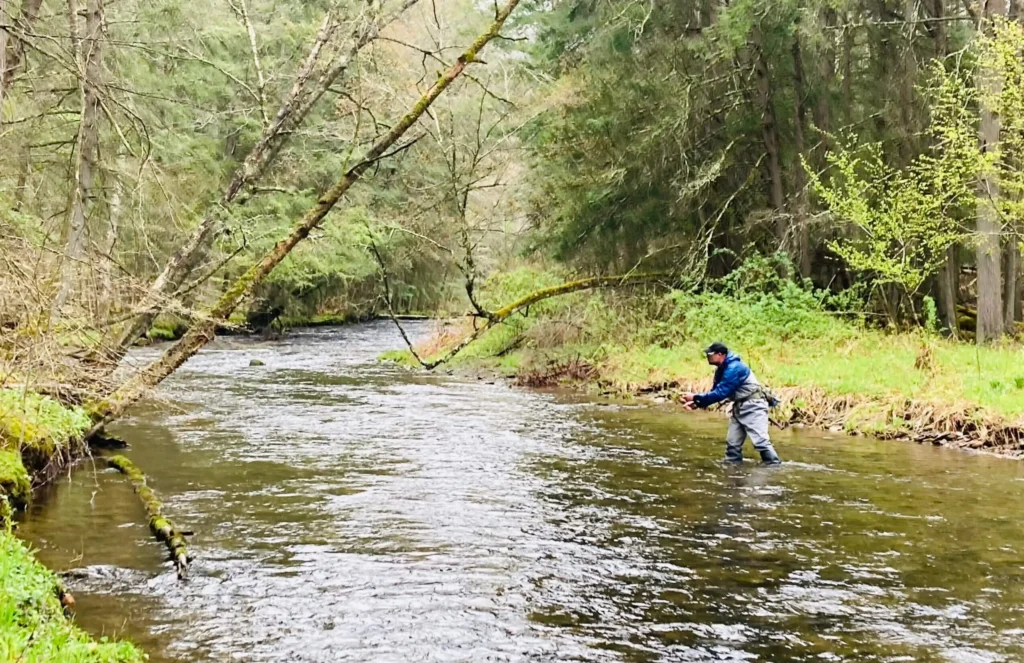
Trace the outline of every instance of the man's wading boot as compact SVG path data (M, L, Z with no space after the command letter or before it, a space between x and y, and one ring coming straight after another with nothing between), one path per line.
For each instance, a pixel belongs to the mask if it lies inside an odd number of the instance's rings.
M776 466L783 464L781 460L774 450L771 448L767 450L761 450L760 453L762 464Z

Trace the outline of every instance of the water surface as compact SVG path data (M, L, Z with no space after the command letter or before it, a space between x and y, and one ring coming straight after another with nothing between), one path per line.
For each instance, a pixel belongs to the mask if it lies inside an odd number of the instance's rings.
M97 463L56 484L29 511L20 529L50 567L69 570L80 624L94 634L129 637L144 646L153 661L954 661L1024 661L1024 463L927 447L807 433L779 433L777 448L788 464L780 469L722 467L724 420L665 407L636 407L441 375L426 375L375 362L379 352L402 343L390 326L382 323L296 333L277 343L222 338L186 365L159 391L161 402L141 407L114 431L133 445L127 454L149 474L171 517L188 530L195 560L188 582L177 582L164 550L147 532L141 506L121 476Z

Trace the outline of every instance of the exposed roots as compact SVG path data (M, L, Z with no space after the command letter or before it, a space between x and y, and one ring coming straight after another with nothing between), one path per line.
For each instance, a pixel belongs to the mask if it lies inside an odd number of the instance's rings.
M552 387L562 384L586 382L596 375L596 369L590 364L577 357L568 361L552 361L542 368L521 371L517 376L514 383L519 386L536 387Z
M134 465L130 460L123 456L117 455L107 459L108 465L118 470L127 476L133 485L148 514L150 528L157 539L164 542L170 553L180 580L185 578L189 563L186 540L183 533L175 527L173 523L162 515L162 505L148 485L145 474Z

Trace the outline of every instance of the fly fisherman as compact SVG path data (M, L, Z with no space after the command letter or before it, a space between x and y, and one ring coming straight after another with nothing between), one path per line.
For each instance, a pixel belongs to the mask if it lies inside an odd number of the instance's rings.
M701 394L684 394L683 398L688 408L707 408L714 404L727 400L733 401L727 437L726 462L739 463L743 461L743 445L748 435L764 464L778 466L781 462L769 439L769 408L774 397L764 389L748 366L744 364L738 355L729 351L723 343L714 343L705 350L708 363L716 367L712 391Z

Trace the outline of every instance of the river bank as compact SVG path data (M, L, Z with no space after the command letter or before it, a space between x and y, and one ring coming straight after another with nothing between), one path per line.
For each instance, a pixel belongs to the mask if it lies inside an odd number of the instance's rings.
M581 293L545 302L529 313L489 330L450 362L452 369L500 374L524 386L561 386L629 398L676 400L685 392L708 390L712 374L701 351L711 341L722 341L741 354L759 376L784 399L772 417L780 426L811 426L832 431L984 451L1024 459L1024 347L1014 342L982 347L950 339L930 331L894 332L869 327L861 317L824 310L821 294L787 280L767 292L691 293L675 291L639 299L596 293ZM440 357L474 331L470 321L448 321L417 348L422 358ZM398 350L384 357L418 367L410 352ZM521 293L514 290L503 297L512 300Z
M78 441L89 425L88 415L80 408L65 408L51 399L26 390L0 388L0 660L11 661L62 663L125 663L144 660L143 654L130 643L95 640L77 627L64 611L69 600L57 575L37 561L28 547L15 536L13 522L14 511L28 506L33 488L54 477L83 451Z
M835 432L982 451L1013 458L1024 458L1024 417L1019 414L1014 396L1022 389L1015 381L1007 388L996 378L985 389L962 384L953 389L955 378L942 369L942 362L976 353L992 372L1020 371L1024 358L1016 347L977 350L934 339L923 342L915 336L857 341L808 357L803 346L795 350L781 347L738 349L760 377L781 397L783 404L772 412L773 423L779 426L807 426ZM535 347L526 339L512 341L513 350L500 349L492 354L470 353L451 364L456 371L501 376L527 387L563 387L622 398L680 402L684 393L710 390L712 371L703 360L701 343L688 343L667 348L569 343L555 347ZM424 349L445 348L461 335L450 330L442 332ZM415 362L408 352L393 352L384 357L415 368ZM930 369L920 365L925 361L936 362Z

